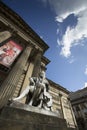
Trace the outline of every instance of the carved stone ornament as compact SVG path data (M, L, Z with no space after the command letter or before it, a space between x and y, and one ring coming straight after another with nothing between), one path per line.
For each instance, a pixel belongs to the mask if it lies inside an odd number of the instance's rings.
M4 32L0 32L0 43L6 40L11 37L11 33L8 31L2 31Z

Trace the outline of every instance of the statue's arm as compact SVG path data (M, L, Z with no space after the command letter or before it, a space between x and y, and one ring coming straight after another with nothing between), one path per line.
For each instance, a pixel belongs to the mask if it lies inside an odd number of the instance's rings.
M30 81L30 85L34 85L34 87L37 80L37 78L35 77L31 77L29 79Z
M29 90L29 86L27 86L27 88L23 91L19 97L13 99L11 100L15 101L19 100L23 98L28 94Z
M53 102L52 97L49 93L48 99L49 97L49 101L47 102L47 106L50 107L51 107Z

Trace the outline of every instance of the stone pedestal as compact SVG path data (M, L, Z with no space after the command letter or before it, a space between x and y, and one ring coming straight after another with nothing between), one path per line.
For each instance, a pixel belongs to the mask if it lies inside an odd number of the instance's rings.
M49 111L45 111L44 109L40 109L35 107L30 107L30 106L19 103L13 103L12 106L9 107L9 106L4 107L4 108L1 113L0 118L0 130L68 130L66 125L66 121L63 119L57 117L57 114Z

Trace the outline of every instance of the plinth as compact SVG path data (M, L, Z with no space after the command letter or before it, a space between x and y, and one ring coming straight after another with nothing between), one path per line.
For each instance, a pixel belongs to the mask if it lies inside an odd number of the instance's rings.
M4 107L1 113L0 118L0 130L67 130L66 121L64 119L58 118L58 115L57 114L50 111L46 111L46 110L31 106L30 106L23 104L15 102L11 105L13 106L8 106Z

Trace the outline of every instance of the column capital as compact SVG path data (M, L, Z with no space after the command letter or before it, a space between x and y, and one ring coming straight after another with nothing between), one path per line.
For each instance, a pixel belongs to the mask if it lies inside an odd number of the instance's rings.
M33 42L29 41L28 40L27 45L28 47L35 48L35 45L31 43Z
M59 97L62 97L63 96L60 92L59 95Z

